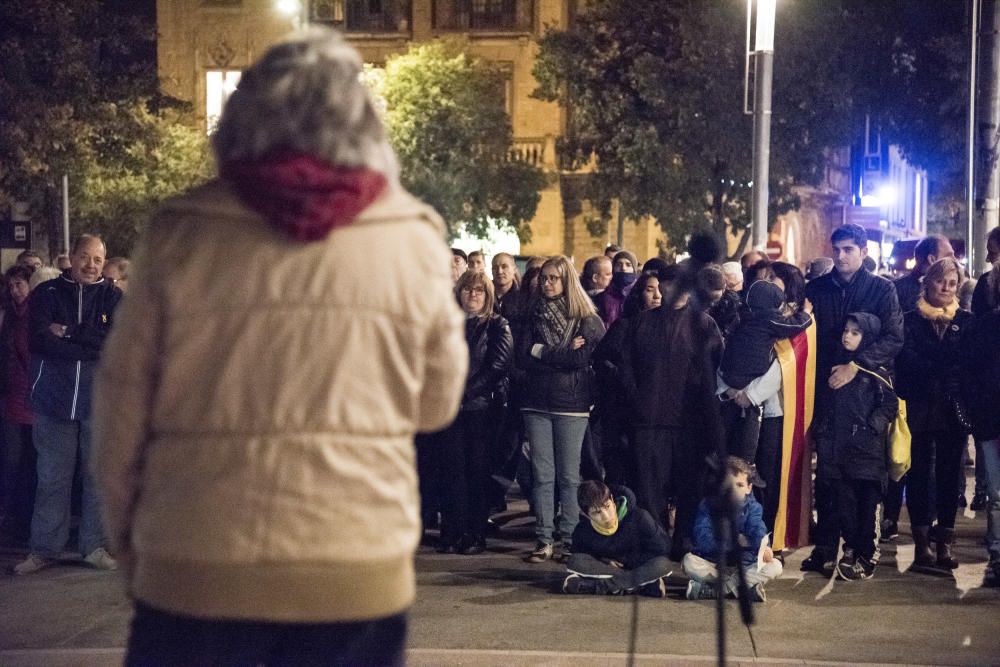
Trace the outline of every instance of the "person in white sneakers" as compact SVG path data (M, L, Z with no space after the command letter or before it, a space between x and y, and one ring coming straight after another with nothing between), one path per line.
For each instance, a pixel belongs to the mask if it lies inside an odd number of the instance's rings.
M79 531L79 547L86 563L98 569L115 570L117 562L107 551L94 482L90 473L91 435L90 411L92 378L106 337L112 325L112 315L123 293L101 274L107 249L97 236L83 235L75 241L70 257L71 267L60 276L39 285L31 294L29 302L30 323L29 342L32 358L30 373L33 421L33 439L37 452L37 488L32 517L28 557L12 569L15 575L31 574L56 563L69 539L71 493L78 451L81 458L82 482L82 513Z

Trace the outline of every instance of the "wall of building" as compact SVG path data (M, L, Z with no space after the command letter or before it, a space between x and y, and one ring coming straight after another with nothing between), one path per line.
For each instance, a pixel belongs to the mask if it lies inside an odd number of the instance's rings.
M534 32L469 32L469 51L476 56L508 66L511 73L511 112L516 154L545 169L551 176L531 225L532 239L521 248L522 254L567 254L579 264L600 250L615 236L614 228L598 239L589 234L582 218L567 215L554 146L565 125L565 113L559 105L530 97L536 85L532 72L538 49L536 38L546 26L563 27L567 25L570 0L534 0ZM204 128L211 122L206 117L206 75L209 70L226 71L242 70L291 31L300 17L282 16L273 0L158 0L157 7L159 72L165 93L192 102L196 120ZM404 52L409 42L421 42L456 33L434 29L431 0L412 0L411 19L400 31L386 34L347 34L367 63L382 64L393 54ZM625 224L625 245L643 257L655 256L660 235L657 225L647 222Z

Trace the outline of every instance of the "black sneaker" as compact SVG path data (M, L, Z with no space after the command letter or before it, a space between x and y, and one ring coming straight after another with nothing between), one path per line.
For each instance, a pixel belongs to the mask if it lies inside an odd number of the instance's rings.
M819 552L815 550L800 564L800 570L806 572L815 572L823 574L829 574L832 570L834 565L832 560L828 560Z
M987 565L984 580L984 587L1000 587L1000 558L994 558L991 559Z
M562 592L569 594L578 594L601 595L608 593L608 586L609 578L591 577L585 577L575 573L571 573L565 579L562 585Z
M842 559L838 565L838 575L843 579L847 581L852 581L868 579L873 576L876 565L862 556L850 560Z
M762 603L767 601L764 585L759 583L749 588L748 593L749 599L753 602L757 602Z
M665 577L661 577L652 582L644 583L638 590L639 594L647 597L658 598L667 598L667 591L665 581ZM668 573L668 575L673 573Z
M988 503L988 495L984 492L974 494L972 501L969 507L970 510L977 512L985 510Z
M880 533L879 542L886 543L893 541L899 537L897 522L887 519L882 521L880 528Z
M857 560L852 550L845 549L841 560L838 562L836 567L838 576L845 580L852 580L856 578L854 575L855 566L857 565Z

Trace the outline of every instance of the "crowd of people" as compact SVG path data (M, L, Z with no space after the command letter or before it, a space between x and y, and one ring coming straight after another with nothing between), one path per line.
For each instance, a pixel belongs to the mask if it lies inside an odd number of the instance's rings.
M83 234L54 270L27 251L5 275L2 328L4 530L29 546L13 574L28 575L58 564L69 539L76 478L79 482L79 548L83 561L104 571L122 567L134 610L125 664L399 665L405 662L407 614L416 594L414 559L422 525L440 527L438 551L472 556L488 548L489 525L517 480L535 516L536 543L524 556L530 562L565 561L564 592L665 594L664 579L678 562L689 578L688 598L741 593L763 601L766 582L782 574L784 549L815 545L803 567L853 580L871 577L879 559L878 540L896 538L900 505L909 505L918 570L950 571L963 451L971 431L982 476L972 503L988 509L989 572L1000 570L1000 263L971 290L945 239L932 237L918 247L916 272L896 286L867 267L865 231L851 224L833 231L832 256L811 262L807 271L753 253L723 264L712 237L693 236L688 260L672 264L615 248L584 263L582 276L565 256L530 258L521 274L515 256L477 253L447 252L444 220L401 186L399 167L362 75L362 59L337 31L313 27L270 49L244 72L211 138L220 177L162 204L143 233L127 298L129 264L109 259L101 238ZM889 484L892 434L906 401L913 462L907 477ZM744 566L746 589L726 569L730 560ZM1000 259L1000 231L989 238L990 262Z
M522 276L512 255L497 253L487 278L482 252L452 251L456 298L465 313L470 366L460 417L445 431L417 436L424 527L440 526L439 553L479 554L484 550L492 515L506 508L505 495L516 478L535 517L536 544L525 559L534 564L556 559L567 564L567 592L660 594L670 560L680 563L690 579L688 598L711 596L719 591L712 562L720 557L709 509L719 471L726 470L740 500L738 547L747 566L751 595L763 600L766 580L780 575L784 549L814 545L801 568L850 581L874 576L882 544L896 539L904 494L915 547L914 571L942 574L958 566L952 550L956 513L965 502L964 460L970 435L975 435L976 487L970 504L988 517L989 578L1000 578L1000 506L996 406L1000 404L1000 375L996 371L1000 286L997 269L970 281L945 237L929 236L915 247L915 269L895 282L877 273L867 257L865 229L847 224L831 234L832 255L809 262L806 272L751 250L738 262L722 262L711 236L692 237L687 259L673 265L655 257L641 265L634 254L614 246L585 262L579 274L566 256L529 258ZM896 480L891 449L897 416L908 424L912 468ZM994 231L988 241L989 262L1000 260L1000 232ZM624 525L634 526L620 539L611 536ZM735 579L728 580L723 592L736 594Z

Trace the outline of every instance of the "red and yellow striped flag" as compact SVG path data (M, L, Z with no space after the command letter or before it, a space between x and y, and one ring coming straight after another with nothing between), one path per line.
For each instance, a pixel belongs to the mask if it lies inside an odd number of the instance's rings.
M794 338L778 341L774 347L781 366L784 416L782 442L780 495L772 542L773 550L801 547L809 543L809 530L812 507L811 465L812 447L807 435L813 415L816 368L816 322L805 331Z

